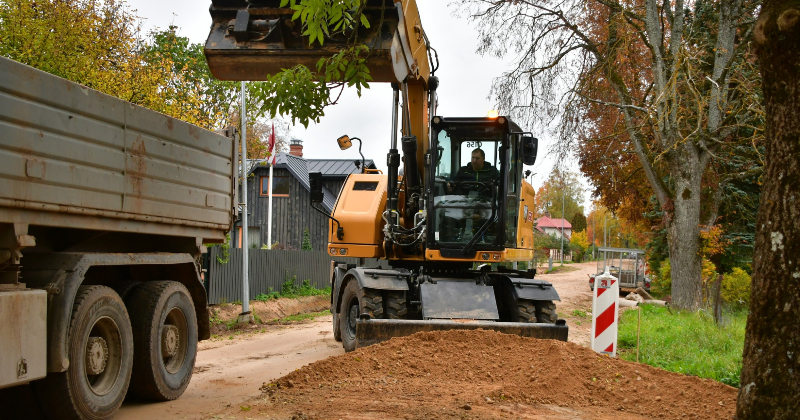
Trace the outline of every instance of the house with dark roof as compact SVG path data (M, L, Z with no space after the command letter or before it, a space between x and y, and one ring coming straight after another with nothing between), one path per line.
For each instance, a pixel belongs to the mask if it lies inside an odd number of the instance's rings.
M353 159L303 159L303 148L301 140L291 140L289 153L278 153L273 171L272 194L272 242L284 249L301 249L304 230L308 228L313 249L322 251L326 249L328 239L329 219L310 206L310 191L309 172L322 172L324 201L318 206L330 215L333 211L338 195L348 175L362 172ZM247 243L250 248L259 248L267 244L268 228L269 165L266 160L248 160L248 238ZM233 243L241 247L241 217L236 223L232 238ZM369 169L377 169L373 160L365 160L365 166Z

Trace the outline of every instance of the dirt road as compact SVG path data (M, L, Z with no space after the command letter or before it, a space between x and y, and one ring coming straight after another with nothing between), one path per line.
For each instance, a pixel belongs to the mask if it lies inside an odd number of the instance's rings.
M575 271L537 275L536 277L553 283L561 298L557 306L559 317L566 320L569 327L569 341L584 346L590 346L592 294L588 284L589 275L594 274L597 262L588 262L586 263L565 265L570 269L575 269Z
M310 323L297 325L267 328L267 332L237 335L230 339L224 337L220 340L201 342L193 378L187 390L182 397L175 401L163 403L146 403L131 401L125 402L115 420L148 420L207 419L231 407L235 407L260 394L259 388L264 381L272 381L312 362L344 353L340 343L333 340L330 317L322 317Z
M282 376L313 362L344 353L340 343L333 340L330 317L320 317L312 323L268 328L266 332L258 332L233 336L232 340L225 336L220 340L201 342L192 383L183 396L176 401L158 404L126 401L115 420L161 419L165 420L218 418L219 413L239 410L253 398L260 395L259 387L265 382L271 382ZM563 300L558 306L559 317L566 318L570 328L570 341L583 345L588 345L591 319L574 316L572 311L579 310L588 313L591 308L591 296L587 283L587 274L594 269L595 263L569 265L579 270L570 272L536 276L553 283ZM227 312L237 312L235 307Z

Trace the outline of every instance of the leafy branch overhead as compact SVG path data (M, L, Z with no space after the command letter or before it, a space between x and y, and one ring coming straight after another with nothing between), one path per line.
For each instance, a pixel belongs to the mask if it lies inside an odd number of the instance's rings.
M281 7L290 7L294 12L291 20L299 20L303 26L302 36L308 37L309 46L313 46L315 42L322 46L327 38L337 37L346 39L347 46L331 56L320 58L314 71L303 65L298 65L270 76L260 86L261 97L265 98L261 108L265 113L290 115L293 122L298 121L307 127L310 121L318 122L324 114L324 107L337 103L345 87L355 87L360 97L362 88L369 88L369 82L373 81L366 63L370 51L368 46L356 43L359 26L370 28L370 22L362 12L366 4L366 0L281 0ZM330 98L334 89L340 89L335 99Z

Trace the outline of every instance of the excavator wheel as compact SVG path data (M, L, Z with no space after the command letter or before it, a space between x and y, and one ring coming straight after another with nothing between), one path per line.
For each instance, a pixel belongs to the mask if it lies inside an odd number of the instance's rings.
M403 319L408 312L406 296L406 291L384 291L383 294L384 310L385 318L390 319Z
M382 296L380 291L371 289L363 289L359 287L358 282L353 279L346 285L341 301L340 312L338 318L342 343L346 352L354 351L358 346L356 335L356 323L361 315L367 315L371 318L381 319L384 313Z
M536 302L527 300L516 300L516 322L531 323L537 322L536 309Z
M542 323L548 323L555 324L558 319L558 316L556 310L556 304L551 301L535 301L536 313L536 318L537 322Z

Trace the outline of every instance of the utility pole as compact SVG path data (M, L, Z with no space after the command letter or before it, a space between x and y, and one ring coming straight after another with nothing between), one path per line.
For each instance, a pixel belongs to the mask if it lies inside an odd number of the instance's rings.
M561 236L561 249L560 262L563 267L563 262L564 240L564 232L565 210L565 198L566 186L562 183L562 213Z
M247 185L246 124L246 85L243 80L241 83L241 108L240 112L241 126L241 145L242 151L241 155L242 163L241 167L242 183L242 231L240 240L242 245L242 271L243 275L242 286L242 312L238 318L238 323L249 323L252 319L252 315L249 310L249 290L248 267L248 219L247 198L248 194Z

